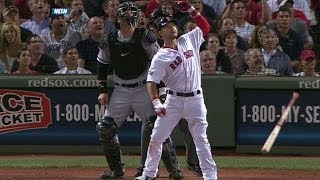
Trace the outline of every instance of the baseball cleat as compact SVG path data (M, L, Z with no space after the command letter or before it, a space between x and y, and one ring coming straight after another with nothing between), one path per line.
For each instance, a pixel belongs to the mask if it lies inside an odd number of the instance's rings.
M101 174L100 178L103 179L122 179L124 175L125 170L124 169L120 172L114 171L106 171L102 174Z
M203 175L200 167L198 166L193 166L193 167L188 165L188 167L187 168L192 171L194 172L194 174L200 177L204 176Z
M183 173L180 171L174 171L176 172L171 172L169 175L169 179L178 180L185 178L184 177Z
M156 180L156 178L151 178L147 176L146 177L142 176L138 176L140 177L136 177L135 180Z

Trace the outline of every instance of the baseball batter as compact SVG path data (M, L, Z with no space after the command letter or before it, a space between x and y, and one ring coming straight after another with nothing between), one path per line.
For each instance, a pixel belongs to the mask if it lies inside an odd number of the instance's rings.
M118 8L116 12L117 22L119 26L119 30L111 33L101 42L98 57L98 78L100 81L100 94L98 98L99 102L103 105L107 105L104 117L97 123L97 129L99 133L99 138L107 161L109 165L110 170L103 173L100 178L105 179L112 179L124 177L125 167L122 158L120 144L117 133L117 129L124 123L132 111L136 112L143 122L143 128L150 130L142 132L142 136L147 138L143 138L142 147L145 145L147 150L153 126L149 127L148 122L155 121L156 115L152 103L149 98L146 83L146 79L150 61L154 54L158 51L159 47L157 43L154 34L143 28L136 28L139 12L138 8L131 2L123 2ZM177 161L174 146L168 137L164 144L163 159L166 166L169 172L169 177L177 180L183 178L180 166ZM113 79L115 87L109 102L106 81L109 68L109 64L112 64L113 74ZM142 151L142 160L144 165L147 153Z
M216 165L212 157L210 145L207 138L206 131L208 124L206 120L206 108L204 102L201 85L201 71L199 50L201 45L204 41L203 35L206 35L210 31L210 26L207 21L195 8L185 1L177 2L179 9L189 12L194 19L198 27L192 31L181 36L177 40L178 32L175 20L168 16L157 20L156 22L159 33L164 41L164 45L153 58L149 71L147 79L147 84L149 95L153 102L154 108L158 115L152 134L148 150L147 158L143 175L136 179L155 179L158 168L158 164L161 156L162 144L182 118L186 119L196 147L198 157L200 162L200 166L205 180L217 180L217 172ZM162 80L168 87L168 95L164 104L161 103L159 98L156 84Z

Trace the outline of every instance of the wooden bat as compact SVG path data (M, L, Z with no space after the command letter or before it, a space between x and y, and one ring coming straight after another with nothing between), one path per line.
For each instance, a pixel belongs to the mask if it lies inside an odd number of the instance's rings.
M261 150L261 152L265 154L270 152L271 149L282 127L282 126L287 118L290 111L292 107L295 102L299 97L299 95L297 92L293 92L292 98L291 99L285 110L281 116L281 117L276 125L268 137L263 146Z

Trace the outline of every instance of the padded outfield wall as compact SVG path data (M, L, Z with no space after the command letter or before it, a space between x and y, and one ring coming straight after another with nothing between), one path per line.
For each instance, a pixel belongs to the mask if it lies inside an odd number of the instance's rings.
M201 79L208 113L208 120L209 126L207 132L210 143L214 148L226 147L233 148L238 152L248 152L257 153L276 123L289 100L293 90L299 91L301 95L293 108L287 121L282 129L273 149L273 153L317 153L320 140L319 128L320 118L319 92L320 85L317 78L254 77L212 76L205 76ZM100 106L97 100L98 94L96 76L56 76L0 76L0 152L17 152L64 151L69 152L73 150L81 152L100 152L98 137L95 126L104 113L104 107ZM119 130L119 137L121 144L130 152L132 147L139 147L140 139L140 130L141 120L133 113ZM177 145L183 147L183 135L177 127L171 136ZM110 80L107 86L112 96L113 84ZM140 148L132 148L136 151Z

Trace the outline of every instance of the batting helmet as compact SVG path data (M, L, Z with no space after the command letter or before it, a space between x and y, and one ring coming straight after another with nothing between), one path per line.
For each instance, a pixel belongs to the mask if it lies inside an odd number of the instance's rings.
M159 32L167 23L172 22L176 25L177 25L177 23L175 19L171 16L164 16L166 17L157 18L159 19L155 20L155 27Z
M116 16L122 18L128 25L132 25L136 26L140 15L139 16L140 11L134 3L129 1L124 1L126 2L121 3L118 7L116 11Z
M168 14L163 12L164 11L162 11L158 9L156 10L151 13L149 18L148 19L148 26L150 27L154 27L156 26L155 23L156 20L162 17L164 17L168 16Z

